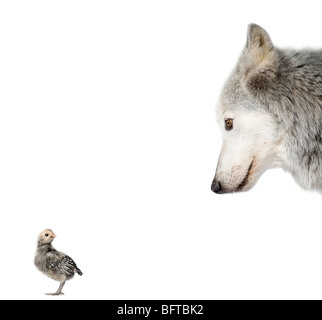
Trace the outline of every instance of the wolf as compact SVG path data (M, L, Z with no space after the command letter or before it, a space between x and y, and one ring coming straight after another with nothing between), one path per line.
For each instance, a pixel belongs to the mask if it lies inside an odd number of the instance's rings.
M314 190L322 193L322 50L303 49L305 50L281 49L274 46L268 33L261 26L251 23L248 27L246 44L235 67L224 86L216 110L216 116L220 127L222 138L222 146L214 179L211 186L212 191L219 194L247 191L253 187L264 172L269 169L279 167L290 173L301 187L308 190Z

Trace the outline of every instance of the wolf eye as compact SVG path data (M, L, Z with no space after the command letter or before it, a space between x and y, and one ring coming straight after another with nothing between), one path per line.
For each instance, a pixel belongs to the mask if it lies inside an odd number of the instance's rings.
M229 131L233 129L233 119L225 119L225 128L228 132Z

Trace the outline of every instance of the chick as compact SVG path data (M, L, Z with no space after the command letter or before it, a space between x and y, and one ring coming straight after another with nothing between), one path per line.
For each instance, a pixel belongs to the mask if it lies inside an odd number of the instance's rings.
M38 244L34 262L38 270L42 272L52 279L60 282L60 285L56 293L47 295L54 295L52 296L61 295L65 295L62 291L66 281L72 279L77 272L81 277L83 274L74 261L70 257L65 254L54 249L52 245L53 240L56 236L52 230L47 229L40 233L38 240Z

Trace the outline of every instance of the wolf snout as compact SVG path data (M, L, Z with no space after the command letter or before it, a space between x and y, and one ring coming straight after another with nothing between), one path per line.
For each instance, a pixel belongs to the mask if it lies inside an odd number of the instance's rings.
M214 179L211 186L211 190L215 193L219 194L222 193L222 190L220 182L215 179Z

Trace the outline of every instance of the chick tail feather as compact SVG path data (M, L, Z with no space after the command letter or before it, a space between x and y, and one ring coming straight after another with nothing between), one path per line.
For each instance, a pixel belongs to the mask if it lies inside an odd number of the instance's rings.
M82 271L78 268L77 267L76 271L81 277L83 275Z

